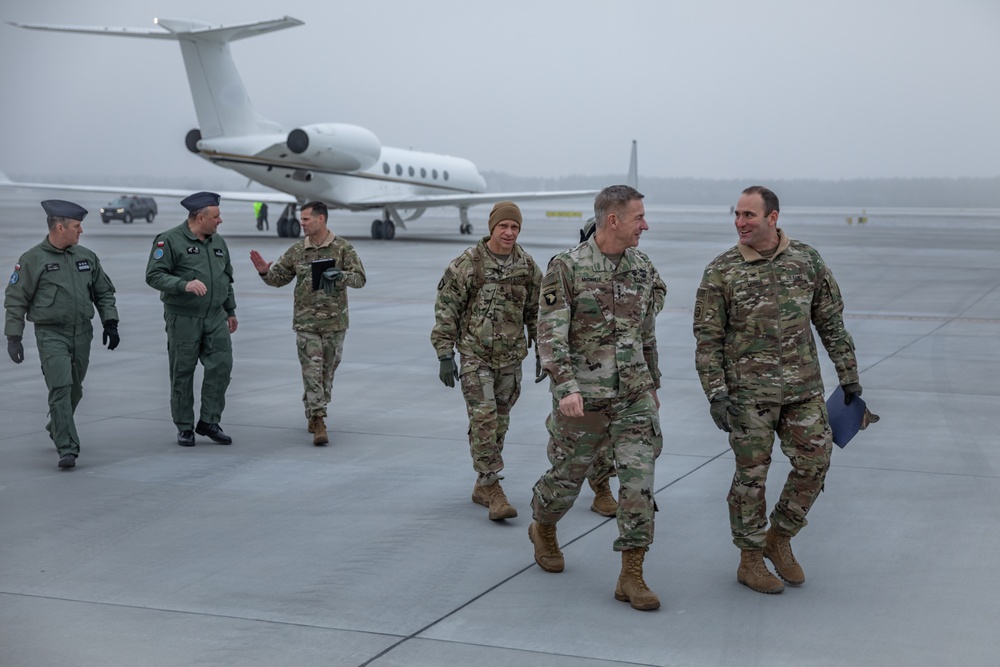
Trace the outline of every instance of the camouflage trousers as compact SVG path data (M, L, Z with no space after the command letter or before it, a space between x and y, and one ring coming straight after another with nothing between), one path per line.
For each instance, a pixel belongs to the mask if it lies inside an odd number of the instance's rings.
M765 487L775 434L779 437L782 452L789 458L792 467L778 501L770 514L770 524L776 531L793 537L807 524L806 515L822 489L830 463L832 439L826 408L822 396L807 401L786 405L740 405L749 411L749 429L745 432L733 431L728 438L735 457L736 469L728 499L733 544L742 549L760 549L764 546L767 527Z
M317 416L327 417L327 407L331 400L332 385L335 372L341 361L346 331L318 333L302 331L296 331L296 343L304 387L303 402L307 419Z
M43 374L48 391L49 419L46 427L60 457L70 454L80 455L80 441L74 419L75 411L83 395L82 387L88 368L93 331L91 324L75 327L35 325L35 336Z
M473 466L478 475L477 485L484 486L492 484L502 478L499 474L503 467L502 451L510 420L509 414L520 395L522 373L520 364L494 369L482 363L470 363L469 358L462 358L461 386L469 418L469 429L468 433Z
M604 399L584 399L584 417L565 417L558 411L558 401L553 399L553 409L546 421L549 438L547 453L552 467L533 485L533 519L544 524L555 524L573 505L590 470L602 456L616 467L620 485L617 517L619 536L614 543L614 550L620 551L648 546L653 542L654 512L653 486L655 460L662 448L662 438L656 405L651 393L643 393L639 397Z

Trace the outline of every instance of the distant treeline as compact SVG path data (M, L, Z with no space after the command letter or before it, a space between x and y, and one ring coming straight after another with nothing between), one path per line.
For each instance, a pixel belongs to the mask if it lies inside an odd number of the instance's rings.
M905 207L1000 208L1000 177L986 178L902 178L830 180L795 179L732 180L644 177L640 173L639 188L651 203L666 205L732 205L744 187L755 184L765 185L777 193L783 205L794 206L847 207ZM550 179L512 176L497 172L483 172L491 191L513 191L599 189L607 185L624 181L624 176L574 176Z
M900 178L829 180L807 179L769 179L753 180L643 177L640 173L640 189L651 204L732 206L741 190L751 184L760 184L772 188L785 206L852 207L897 207L1000 208L1000 176L991 178ZM214 177L93 176L14 175L14 180L48 182L188 189L245 190L248 183L244 176L221 171ZM572 176L557 178L522 177L486 171L484 175L491 191L538 191L596 189L624 181L624 175L596 176ZM255 183L250 190L260 190Z

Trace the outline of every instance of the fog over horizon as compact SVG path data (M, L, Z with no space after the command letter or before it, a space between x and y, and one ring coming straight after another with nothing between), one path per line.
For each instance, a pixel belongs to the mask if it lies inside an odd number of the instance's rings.
M234 42L231 51L256 110L288 129L316 122L350 122L371 129L385 145L467 157L483 172L547 179L625 173L631 140L638 140L641 177L667 179L985 179L1000 177L1000 93L994 68L1000 63L1000 3L988 0L810 3L783 0L759 3L718 0L701 3L640 0L614 4L592 0L510 1L502 6L452 1L352 3L163 0L40 1L2 6L0 20L17 22L152 28L154 17L191 19L221 25L294 16L306 25ZM0 80L3 84L0 169L11 175L111 178L204 178L223 183L239 176L192 156L184 146L184 135L198 124L177 42L29 31L4 24L0 25Z

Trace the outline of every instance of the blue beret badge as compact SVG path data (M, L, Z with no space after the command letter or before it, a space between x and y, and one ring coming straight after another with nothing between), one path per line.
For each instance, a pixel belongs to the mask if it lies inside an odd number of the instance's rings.
M157 248L154 252L153 254L153 258L157 260L163 257L164 253L162 249L163 248Z

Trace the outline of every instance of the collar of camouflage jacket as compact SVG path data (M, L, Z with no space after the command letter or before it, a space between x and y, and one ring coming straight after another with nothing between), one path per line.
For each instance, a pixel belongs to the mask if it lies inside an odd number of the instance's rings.
M335 237L334 233L328 229L327 235L325 239L322 243L318 244L313 244L310 238L307 236L304 241L304 248L320 248L329 246L334 241Z
M745 261L752 262L766 259L751 247L738 243L737 247ZM789 237L785 234L781 228L777 228L779 243L777 249L770 259L773 260L785 250L789 247L790 241Z

